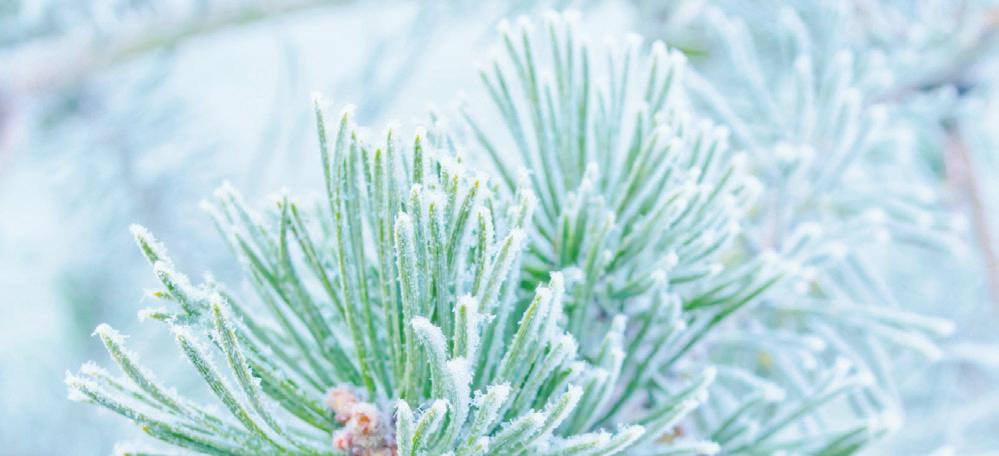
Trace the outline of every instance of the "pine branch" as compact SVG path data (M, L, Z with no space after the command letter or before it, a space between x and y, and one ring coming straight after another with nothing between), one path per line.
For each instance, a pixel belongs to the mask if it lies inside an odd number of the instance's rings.
M765 113L757 119L731 108L707 80L695 79L693 86L721 119L736 124L738 140L758 129L740 128L754 123L814 141L833 140L830 153L817 163L801 149L781 144L776 152L789 158L766 189L748 172L776 162L765 153L770 137L755 138L752 157L732 153L726 128L700 118L689 100L685 58L658 42L645 49L633 38L597 49L579 32L575 15L550 15L538 30L527 20L501 27L500 51L480 75L489 99L460 107L461 128L448 129L438 116L405 141L396 126L377 136L355 125L350 106L331 119L321 96L314 100L324 194L309 204L282 194L264 210L256 210L226 184L204 206L242 267L250 292L236 295L214 281L191 282L145 229L133 228L135 239L163 287L155 296L175 305L142 313L165 324L221 409L218 413L162 385L107 325L95 331L126 378L117 379L89 364L66 380L73 397L101 405L140 425L151 436L173 446L210 454L510 455L531 454L692 454L851 453L888 430L891 416L891 382L880 361L888 344L933 351L932 336L949 329L937 320L866 302L890 299L860 257L832 247L883 228L884 219L848 206L828 237L817 226L816 195L841 182L876 130L851 82L852 61L841 57L830 70L831 87L810 85L812 62L803 55L792 69L800 110L834 117L830 125L795 119L785 126L778 101L756 92ZM740 27L730 27L729 46L753 87L766 84ZM760 252L758 233L775 220L774 251ZM762 190L776 193L782 203L772 206L756 200ZM808 176L810 187L792 192L790 176ZM481 157L498 179L478 170ZM815 100L830 101L833 109L817 110Z

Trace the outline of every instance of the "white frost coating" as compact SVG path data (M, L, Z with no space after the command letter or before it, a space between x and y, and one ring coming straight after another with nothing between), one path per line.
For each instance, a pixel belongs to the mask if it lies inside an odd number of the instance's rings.
M578 349L578 343L572 335L567 333L564 333L556 339L553 350L564 355L559 355L564 359L575 355ZM556 360L560 363L563 361Z
M411 417L412 413L411 409L406 401L402 400L396 400L395 403L395 407L397 414Z
M460 357L451 360L447 362L446 369L454 380L454 386L457 390L456 395L466 403L462 406L467 408L467 400L471 394L470 389L470 385L472 381L472 372L466 359Z
M583 392L583 388L576 385L570 385L567 389L566 393L569 397L570 402L572 405L568 408L572 409L582 396Z
M170 325L170 329L174 335L174 336L177 341L186 341L200 350L200 342L193 334L189 326L181 325Z
M232 184L226 179L214 192L214 197L221 199L235 198L238 194L238 192Z
M542 335L542 339L538 343L546 343L556 338L560 329L558 324L563 315L564 278L561 272L552 272L549 286L551 291L550 300L546 310L547 314L544 321L544 331Z
M275 206L282 204L285 200L290 198L290 190L286 187L281 187L276 191L271 193L266 196L267 201L271 202Z
M95 385L90 381L86 380L67 371L65 375L64 381L68 388L68 399L74 402L85 402L89 400L89 397L82 392L82 388L93 388Z
M169 312L167 308L163 307L158 307L154 308L145 308L141 309L137 312L137 316L140 322L143 322L151 318L155 315L161 315L166 314Z
M444 208L447 198L443 192L437 189L424 193L424 200L427 207L433 206L437 208ZM440 215L440 211L438 211L438 215Z
M317 90L310 92L310 97L313 105L319 108L323 108L327 107L330 103L328 99L324 94Z
M463 309L467 316L466 327L463 329L465 334L466 340L465 354L469 356L476 356L478 348L480 332L479 325L483 318L479 313L478 300L470 295L466 294L458 297L458 308Z
M552 298L553 294L551 289L547 287L539 287L535 293L535 298L538 302L538 308L533 318L538 324L533 326L532 329L537 328L543 328L540 322L550 321L551 316L550 313L552 309Z
M145 248L148 248L156 256L158 260L169 261L166 249L164 245L156 239L148 229L138 224L133 224L129 226L130 232L138 243Z
M477 392L474 401L475 406L478 408L482 408L488 406L488 404L498 404L506 401L510 394L511 388L508 383L492 384L486 389L486 393L484 394Z
M92 361L88 361L81 366L80 371L82 374L92 376L110 376L109 372Z
M191 283L189 279L186 275L175 270L172 264L162 260L154 262L153 269L155 274L162 278L164 277L173 282L185 292L193 295L196 294L197 290Z
M615 454L623 450L633 442L643 436L646 431L645 427L640 425L631 425L617 432L606 444L608 447L604 454L608 455Z
M561 450L580 448L590 449L604 447L610 440L611 434L603 430L599 430L601 431L575 435L560 441L556 444L554 450ZM550 453L559 454L559 451L552 451Z
M546 413L549 414L548 422L546 428L547 433L561 424L577 406L583 395L584 389L576 385L569 385L564 397L546 409Z
M410 189L409 196L410 200L417 200L422 197L423 193L423 186L420 184L413 184Z
M103 339L107 339L116 344L124 344L126 337L106 323L100 323L91 334L101 337Z
M405 212L399 212L396 216L396 229L398 232L401 228L408 231L412 231L412 220L409 214Z
M446 412L448 407L446 401L442 400L435 400L428 409L425 413L433 413L439 417L437 419L441 419Z
M433 350L439 353L446 353L446 342L440 329L432 323L427 318L420 316L418 316L413 318L411 322L413 330L427 341L433 348Z
M442 153L439 151L432 151L427 154L434 157L446 173L452 176L465 176L470 174L464 164L451 155Z
M520 228L516 228L510 231L509 236L511 240L511 246L515 252L521 249L523 245L526 238L526 234L524 230Z
M354 117L356 110L356 106L348 103L343 105L340 112L339 117L341 119L349 119Z
M215 205L205 199L203 199L198 202L198 208L212 217L217 220L221 220L221 215Z

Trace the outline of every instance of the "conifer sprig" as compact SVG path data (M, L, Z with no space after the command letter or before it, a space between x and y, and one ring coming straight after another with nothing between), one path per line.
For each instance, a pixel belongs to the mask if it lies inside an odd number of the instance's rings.
M331 122L321 96L314 99L325 193L317 204L306 205L282 193L264 211L255 210L227 184L204 206L241 265L250 293L233 293L210 278L196 284L179 272L164 248L144 228L132 227L137 243L164 287L156 296L177 305L140 314L163 323L222 408L216 411L164 386L126 347L123 338L105 324L95 331L124 375L121 379L90 364L66 378L73 397L99 404L139 424L149 435L177 447L208 454L508 455L700 454L851 453L891 426L883 404L885 378L857 361L856 345L839 341L836 330L796 317L822 309L777 293L802 276L801 258L819 261L826 254L801 230L773 252L742 228L759 220L757 196L766 189L748 173L750 157L731 151L728 129L699 118L685 92L685 57L657 42L646 51L634 38L596 51L577 29L574 15L550 15L538 31L525 21L501 27L501 52L480 74L491 101L461 108L464 129L449 130L437 122L405 139L393 127L373 141L353 121L350 107ZM910 336L937 323L913 315L869 309L849 315L859 323ZM862 419L847 426L816 426L833 403L846 406ZM480 158L497 179L476 170Z

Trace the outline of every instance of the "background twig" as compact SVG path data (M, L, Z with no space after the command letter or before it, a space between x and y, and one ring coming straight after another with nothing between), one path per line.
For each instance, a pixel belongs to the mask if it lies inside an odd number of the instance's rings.
M986 267L988 284L992 299L999 305L999 258L992 242L988 216L966 143L957 124L949 124L945 126L947 137L944 153L944 161L947 177L954 190L968 204L975 237L979 245Z

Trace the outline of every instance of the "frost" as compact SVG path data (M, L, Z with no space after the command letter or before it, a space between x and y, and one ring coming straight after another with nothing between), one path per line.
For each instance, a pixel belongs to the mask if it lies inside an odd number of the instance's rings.
M68 399L75 402L85 402L90 400L81 390L81 387L87 385L87 382L81 378L67 371L65 377L64 381L68 388Z
M831 66L796 11L782 11L786 58L777 69L755 56L761 36L743 16L728 17L721 4L682 13L713 37L695 72L684 73L685 54L656 40L646 49L636 35L609 39L609 49L592 49L575 30L576 14L547 13L542 28L523 18L498 25L502 36L480 71L487 95L470 94L455 119L436 114L412 135L403 138L396 124L380 130L354 125L354 107L345 106L333 123L326 120L326 99L313 93L317 125L323 135L324 185L312 204L294 204L284 190L275 206L254 211L227 182L204 204L242 267L246 286L230 294L211 280L196 286L166 256L166 250L141 226L131 230L166 290L155 293L183 308L141 310L139 318L165 321L214 398L209 407L152 382L121 346L124 337L105 324L95 330L127 375L119 379L90 363L65 379L72 398L118 408L106 395L137 406L124 412L153 436L183 447L202 438L221 452L271 454L340 452L357 455L422 454L766 454L785 444L789 455L836 449L840 418L868 425L867 433L849 434L861 446L898 423L869 398L895 398L895 390L869 359L904 359L898 352L943 356L935 337L955 331L953 323L900 310L862 243L934 238L939 218L925 189L911 188L917 204L880 190L875 170L853 165L885 154L897 126L894 111L882 111L864 84L876 79L865 55L842 52ZM702 59L720 62L730 76L720 88Z
M91 334L93 336L98 336L103 339L107 339L117 344L124 344L126 336L123 335L106 323L100 323Z

